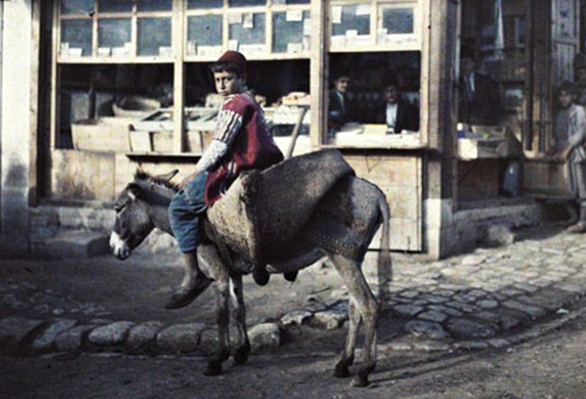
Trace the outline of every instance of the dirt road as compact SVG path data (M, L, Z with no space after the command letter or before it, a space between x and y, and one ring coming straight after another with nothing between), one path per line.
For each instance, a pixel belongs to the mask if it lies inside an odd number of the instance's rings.
M343 398L476 399L584 399L586 390L586 312L576 309L571 311L576 317L530 342L499 350L494 349L478 352L432 354L412 351L388 352L381 355L377 370L372 376L372 385L368 388L350 388L348 380L331 377L335 354L334 348L343 343L341 331L327 332L302 329L292 343L283 345L276 353L254 355L246 366L230 367L220 377L203 377L200 372L205 364L204 358L176 357L135 357L123 355L54 355L42 358L25 358L3 357L0 362L0 398L173 398L223 398Z

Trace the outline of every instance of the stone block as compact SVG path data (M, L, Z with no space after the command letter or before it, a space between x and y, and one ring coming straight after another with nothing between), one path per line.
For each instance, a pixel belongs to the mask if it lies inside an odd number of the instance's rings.
M458 339L485 339L494 337L496 335L497 329L491 325L477 321L460 318L452 318L446 324L446 328L448 332Z
M281 319L281 323L285 326L291 325L295 325L299 326L303 324L313 316L312 312L300 310L296 310L288 313L284 315Z
M197 350L200 340L201 334L205 327L205 324L201 323L189 323L187 324L179 324L171 326L159 332L156 338L157 349L162 352L167 353L189 353Z
M262 323L251 328L248 333L252 351L257 352L265 350L276 350L280 345L280 331L278 326L273 323Z
M138 353L145 350L147 351L154 350L157 335L164 327L163 323L155 321L148 321L135 326L130 331L126 343L126 349L132 353Z
M331 330L336 329L343 325L344 321L348 320L348 313L340 310L331 309L324 311L318 312L314 314L314 318L317 323L322 326L327 330Z
M86 339L89 334L97 325L79 325L74 327L63 332L56 337L54 342L56 347L59 351L76 352L82 350Z
M127 321L113 323L95 328L88 336L88 342L93 345L103 348L120 346L124 343L132 327L134 327L135 323Z
M75 326L78 323L74 320L68 319L58 319L47 326L33 341L31 345L31 350L35 353L43 352L47 352L51 350L55 344L55 340L58 335L67 330Z
M450 336L439 323L415 320L414 321L407 322L403 328L406 332L416 337L438 340L449 339Z

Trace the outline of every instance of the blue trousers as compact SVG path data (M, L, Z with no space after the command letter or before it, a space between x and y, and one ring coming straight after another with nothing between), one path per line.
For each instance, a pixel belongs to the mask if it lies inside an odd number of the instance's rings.
M205 184L207 179L207 172L200 174L193 180L187 184L179 191L174 195L168 208L171 227L176 238L181 252L184 253L195 251L200 242L199 231L199 221L202 214L206 211L207 207L204 201Z

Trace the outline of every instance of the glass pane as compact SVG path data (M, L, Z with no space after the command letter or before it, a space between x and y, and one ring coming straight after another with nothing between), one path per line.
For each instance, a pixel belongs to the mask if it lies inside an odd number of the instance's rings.
M102 13L109 12L132 12L132 0L98 0L98 12Z
M94 0L61 0L61 14L87 14L91 13L94 9Z
M275 13L273 17L273 52L281 53L288 52L294 53L308 50L310 30L310 11L300 12L289 11L287 12Z
M414 12L413 8L389 8L383 10L383 28L387 30L387 34L407 34L414 33Z
M357 35L366 35L370 34L370 12L368 4L367 6L362 5L360 6L355 5L351 6L332 6L332 32L333 36L342 36L346 35L348 31L357 31Z
M122 18L117 18L113 19L102 19L98 21L98 46L101 47L115 48L124 47L131 41L131 20L128 18L120 19Z
M239 22L230 23L229 30L229 40L237 40L239 45L244 44L244 45L251 44L265 44L265 23L266 15L263 13L258 13L252 14L247 13L243 14L233 14L229 17L231 21L235 18Z
M194 16L188 18L188 41L191 42L195 41L198 46L222 46L222 25L223 15L205 15L203 16Z
M187 8L190 9L201 9L222 8L223 6L223 0L188 0Z
M233 7L254 6L260 6L265 5L267 4L267 0L229 0L229 6Z
M65 20L61 21L61 31L62 55L66 56L69 55L74 55L91 56L92 40L92 20L88 19L89 20ZM81 54L79 54L79 49L81 49Z
M139 12L141 11L145 12L152 11L172 11L172 0L137 0L137 8Z
M171 18L138 18L138 55L153 55L170 56L172 55L171 46Z

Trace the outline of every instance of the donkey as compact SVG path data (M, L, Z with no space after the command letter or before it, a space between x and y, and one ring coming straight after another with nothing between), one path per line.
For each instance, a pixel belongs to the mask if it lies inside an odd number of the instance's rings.
M284 251L286 255L266 267L270 273L293 273L312 264L327 255L344 281L349 293L349 326L344 349L334 371L336 377L350 377L349 367L353 363L357 337L362 321L365 327L365 347L364 364L351 381L351 385L363 387L369 384L368 376L376 367L376 330L379 311L378 304L361 270L361 263L308 242L299 236ZM204 375L216 375L222 372L222 363L232 355L237 366L246 363L250 349L246 326L242 278L245 273L236 261L227 263L222 255L226 247L220 248L209 239L197 249L201 268L214 282L216 301L216 319L218 327L219 341L217 352L209 359ZM110 240L110 245L114 255L121 260L128 258L133 250L156 228L173 235L168 216L168 206L177 189L170 181L178 171L154 177L140 170L122 192L115 203L116 218ZM366 225L369 229L367 241L371 241L382 222L381 250L378 261L379 270L388 271L390 279L391 261L389 246L390 216L388 204L384 195L378 187L368 181L351 176L351 184L346 185L346 195L333 195L334 200L345 197L343 208L352 207L352 202L347 199L374 198L367 211L362 206L359 216L355 210L348 210L344 227L348 231L338 232L337 238L342 233L363 232ZM231 354L229 334L230 313L238 331L234 350ZM318 210L311 216L315 221L323 211Z

